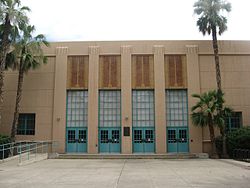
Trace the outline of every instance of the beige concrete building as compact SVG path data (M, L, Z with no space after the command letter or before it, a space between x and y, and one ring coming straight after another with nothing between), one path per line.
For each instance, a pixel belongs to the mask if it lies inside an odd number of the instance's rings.
M193 126L189 116L191 107L196 103L191 94L204 92L216 88L214 61L211 41L118 41L114 42L66 42L52 43L50 48L44 50L49 62L36 71L31 71L25 77L17 137L18 140L54 140L59 142L58 152L109 153L155 153L188 152L194 153L207 152L211 149L208 130ZM219 47L223 90L226 94L226 103L237 112L227 122L228 129L232 129L250 124L250 41L219 41ZM5 77L3 117L0 129L1 133L9 134L13 117L17 78L17 73L8 71Z

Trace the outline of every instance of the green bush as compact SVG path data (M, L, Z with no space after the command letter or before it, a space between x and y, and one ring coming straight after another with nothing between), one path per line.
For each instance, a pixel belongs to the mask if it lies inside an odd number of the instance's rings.
M0 135L0 160L8 157L9 155L10 150L8 149L10 144L7 143L10 143L11 140L9 136ZM5 145L2 144L7 144Z
M11 140L9 136L1 135L0 136L0 145L8 143L10 143Z
M242 128L235 130L226 134L227 150L228 153L232 158L234 149L250 149L250 127L242 127ZM217 136L215 140L216 145L216 149L219 156L223 155L222 154L223 149L222 142L222 138L221 136Z
M228 153L232 158L233 154L233 150L236 149L250 149L250 127L243 127L239 129L238 129L227 134L227 143Z

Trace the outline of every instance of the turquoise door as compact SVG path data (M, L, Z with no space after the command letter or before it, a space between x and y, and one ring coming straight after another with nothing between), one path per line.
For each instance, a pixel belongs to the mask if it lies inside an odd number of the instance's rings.
M155 152L155 143L154 128L133 128L133 152L136 153L150 153Z
M182 153L189 152L188 141L188 128L167 128L167 151L171 153L171 152L178 153Z
M99 152L102 153L120 153L121 149L120 132L120 128L99 128Z
M67 152L87 152L87 129L85 128L67 128L67 132L66 139L67 137L66 144Z

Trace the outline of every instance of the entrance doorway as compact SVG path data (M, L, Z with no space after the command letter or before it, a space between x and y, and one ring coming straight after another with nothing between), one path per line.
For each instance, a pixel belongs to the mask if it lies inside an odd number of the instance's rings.
M143 128L139 127L141 128L133 128L133 152L136 153L151 153L155 152L155 133L154 128L146 127L148 128Z
M120 131L120 129L118 128L99 128L99 152L102 153L120 153L121 149Z
M167 128L167 150L170 154L171 152L176 153L182 153L189 152L188 141L188 128L183 127L179 128L173 127L174 128L170 127L172 128Z
M66 145L67 152L87 152L87 128L67 128L66 143L67 147Z

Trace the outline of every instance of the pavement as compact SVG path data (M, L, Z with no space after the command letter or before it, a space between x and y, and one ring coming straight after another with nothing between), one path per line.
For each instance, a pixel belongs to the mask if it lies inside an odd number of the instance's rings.
M243 165L235 164L231 160L226 161L207 159L183 159L179 160L169 159L105 159L50 159L26 165L19 166L15 163L8 162L0 164L0 188L69 188L138 188L212 188L250 188L250 170Z

